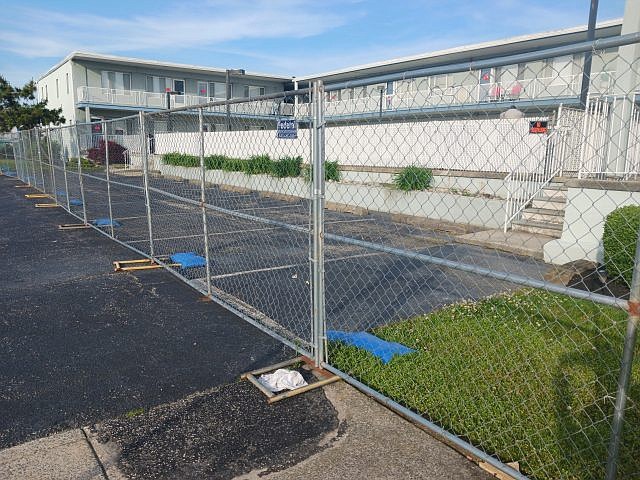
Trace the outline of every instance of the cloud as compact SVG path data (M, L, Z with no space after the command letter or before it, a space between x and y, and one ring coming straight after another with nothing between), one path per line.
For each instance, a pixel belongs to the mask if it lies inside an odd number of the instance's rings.
M249 39L290 38L296 39L318 35L344 24L345 17L331 11L331 2L327 2L324 8L308 9L308 4L299 0L259 0L252 2L250 6L243 2L223 2L214 0L202 3L183 2L177 7L155 13L138 14L125 18L120 18L84 13L63 13L56 11L19 7L7 7L0 24L0 49L29 58L61 56L78 49L100 52L120 52L169 49L200 48L232 41Z

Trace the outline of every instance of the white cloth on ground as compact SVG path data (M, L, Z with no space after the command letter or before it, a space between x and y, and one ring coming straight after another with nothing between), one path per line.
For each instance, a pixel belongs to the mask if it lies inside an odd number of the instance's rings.
M285 390L293 390L307 385L307 383L299 372L285 369L277 369L275 372L261 375L258 379L260 383L272 392L277 392Z

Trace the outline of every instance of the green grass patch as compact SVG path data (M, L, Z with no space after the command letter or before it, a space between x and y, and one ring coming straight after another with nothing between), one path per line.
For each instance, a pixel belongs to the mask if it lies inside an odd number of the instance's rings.
M283 157L272 162L270 173L272 176L280 178L289 177L297 177L301 175L302 171L302 157Z
M302 161L301 157L286 157L273 160L267 154L253 156L247 159L237 158L233 158L222 155L209 155L204 158L205 168L211 170L221 170L229 172L243 172L249 175L262 174L268 174L277 177L297 177L301 175ZM178 153L169 153L163 155L162 160L164 164L185 167L200 167L200 158L197 156Z
M82 171L87 171L98 170L102 168L101 166L95 164L90 160L81 156L80 160L80 164ZM78 171L78 157L74 158L72 157L67 160L66 166L66 170L71 171Z
M415 166L410 166L405 168L404 168L394 176L393 181L394 186L398 189L404 191L426 190L431 184L433 176L432 171L429 169Z
M133 409L125 413L125 417L128 418L133 418L141 415L145 413L144 408L135 408L137 409Z
M603 235L604 259L605 265L608 275L617 280L621 280L625 283L627 287L630 287L632 279L635 254L638 231L640 227L640 206L636 205L629 205L617 209L612 212L606 217Z
M386 365L365 351L336 342L330 344L329 357L332 364L377 390L504 461L519 461L523 472L535 479L603 479L626 321L626 311L533 289L527 289L474 302L452 305L426 315L375 329L372 333L384 339L401 343L418 351L412 354L395 358ZM640 382L640 359L637 352L629 395L619 467L619 478L629 478L640 470Z

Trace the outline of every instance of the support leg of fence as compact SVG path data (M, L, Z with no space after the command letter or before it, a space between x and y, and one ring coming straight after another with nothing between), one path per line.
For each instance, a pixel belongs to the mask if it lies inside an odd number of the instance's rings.
M313 290L313 331L314 361L316 366L320 367L325 358L325 300L324 277L324 218L325 184L324 166L325 146L324 141L325 135L324 113L323 109L324 89L322 81L315 81L313 88L313 94L312 166L313 178L312 182L313 244L312 258L313 274L312 280Z
M201 107L198 111L199 121L199 150L201 174L201 203L203 227L205 256L206 262L206 272L207 294L211 297L211 275L209 251L209 242L207 216L205 204L206 204L206 171L204 157L204 135L203 114L203 110Z
M79 136L77 123L73 128L72 133L75 146L75 152L77 156L78 175L81 198L82 207L83 213L83 221L85 225L88 223L84 188L82 170L81 154L80 149Z
M110 180L110 171L109 151L108 138L108 130L107 132L108 125L106 122L102 122L102 128L104 141L105 155L106 181L107 185L107 192L108 208L109 218L111 237L114 237L114 230L112 208L112 204Z
M40 173L42 184L42 191L46 194L46 185L44 177L43 161L40 142L40 132L38 128L34 128L35 139Z
M32 130L28 130L28 139L29 143L28 154L31 160L31 172L29 180L29 184L37 188L37 185L35 181L36 176L36 172L35 159L33 153L33 146L31 137L32 135Z
M149 236L150 252L150 256L154 258L154 248L150 197L149 187L148 148L148 144L146 134L144 113L140 111L139 115L141 142L143 165L143 173L144 185L145 199L147 214L147 219Z
M634 267L630 292L628 320L624 343L623 354L620 370L612 426L612 433L609 446L605 480L615 480L617 472L617 465L621 440L628 389L630 382L638 325L640 321L640 232L639 230L634 262Z
M45 131L45 135L47 143L47 147L50 171L51 176L52 188L52 192L55 203L58 203L58 199L55 174L53 155L53 151L51 143L50 134L50 130L48 127Z

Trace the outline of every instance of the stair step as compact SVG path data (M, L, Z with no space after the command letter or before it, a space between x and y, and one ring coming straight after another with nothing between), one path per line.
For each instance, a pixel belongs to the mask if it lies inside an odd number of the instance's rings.
M544 187L543 190L543 194L544 198L558 199L559 200L566 201L567 195L567 190L565 189L559 189Z
M530 221L543 223L562 224L564 221L564 210L557 210L538 208L528 208L523 211L522 219Z
M512 223L512 230L517 231L522 231L534 234L537 234L560 238L562 231L562 224L524 220L517 220Z
M564 210L566 205L566 199L562 198L557 198L545 196L543 197L537 198L532 201L532 207L537 208L557 210Z

